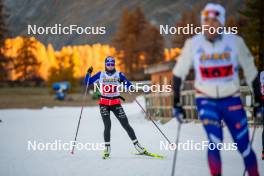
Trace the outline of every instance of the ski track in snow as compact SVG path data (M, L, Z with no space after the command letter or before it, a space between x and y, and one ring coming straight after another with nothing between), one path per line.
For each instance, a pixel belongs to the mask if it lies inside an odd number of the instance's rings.
M0 137L1 141L0 150L0 176L85 176L145 176L149 175L156 176L166 176L170 175L172 165L173 151L168 150L160 150L160 141L165 141L151 122L144 119L144 115L136 103L123 104L129 120L140 142L151 152L161 154L166 156L164 160L140 156L133 155L134 148L128 136L121 126L116 118L111 114L112 125L111 132L111 149L112 147L111 159L107 160L102 160L102 151L96 151L76 150L74 155L70 155L70 151L27 151L28 141L51 142L58 140L65 142L73 141L81 107L72 108L67 107L44 108L39 110L19 109L0 110L0 119L3 121L0 124ZM199 175L210 175L207 164L206 151L187 151L179 150L176 167L176 175L186 176ZM103 124L98 107L85 107L82 118L77 142L103 142ZM243 172L243 164L242 159L237 151L222 151L223 171L223 176L240 176ZM180 141L194 140L196 142L207 140L201 124L190 123L182 125L181 137ZM262 128L257 128L253 145L258 159L259 169L260 173L264 176L264 161L260 160L261 142L261 136ZM176 134L176 122L174 119L164 125L159 124L160 127L169 138L174 141ZM228 131L225 126L224 131L225 142L233 142ZM139 101L144 105L144 101L142 97L138 97Z

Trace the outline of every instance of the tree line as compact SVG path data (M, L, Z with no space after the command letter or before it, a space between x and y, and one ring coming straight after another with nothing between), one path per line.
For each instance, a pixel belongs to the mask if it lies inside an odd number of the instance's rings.
M117 58L118 69L122 70L132 80L144 79L143 74L144 68L150 65L160 63L168 60L166 54L169 55L168 49L164 51L164 37L159 33L159 29L146 18L143 10L139 7L132 9L125 8L122 13L117 30L111 40L111 44L114 48L102 46L98 47L101 53L93 54L90 46L70 47L66 47L59 52L53 50L51 45L46 47L40 46L39 42L31 37L22 36L20 39L20 46L15 50L16 54L6 54L6 51L13 50L14 45L7 45L6 43L8 36L8 29L6 23L8 17L3 4L3 0L0 0L0 81L9 79L10 74L16 75L16 79L23 81L35 79L37 78L46 80L50 84L53 82L67 80L71 81L73 85L77 85L76 80L85 74L85 67L92 65L96 67L96 70L104 69L103 62L104 57L110 54ZM256 59L256 64L260 70L264 70L264 52L263 48L264 44L264 27L263 0L245 0L245 7L239 11L237 16L228 16L227 21L227 26L237 26L239 30L239 34L243 36ZM198 26L200 22L200 16L201 6L194 7L189 11L182 12L181 17L175 24L177 26L184 26L187 24L194 24L194 26ZM176 35L172 37L172 48L181 48L187 38L191 37L191 35L183 35ZM39 55L44 52L45 54L45 59L39 59ZM99 60L102 63L98 65Z
M97 44L89 45L67 46L62 47L60 50L54 50L53 46L50 44L46 46L33 37L18 36L20 37L6 39L4 45L5 50L4 55L7 59L8 57L9 65L5 64L6 68L10 68L10 70L5 78L1 79L10 83L23 84L28 85L29 83L40 82L44 83L50 86L54 82L63 81L67 81L71 82L73 86L77 86L80 81L85 75L88 67L92 65L95 72L104 69L104 60L106 56L111 55L115 55L116 49L108 45ZM14 80L11 82L7 80Z

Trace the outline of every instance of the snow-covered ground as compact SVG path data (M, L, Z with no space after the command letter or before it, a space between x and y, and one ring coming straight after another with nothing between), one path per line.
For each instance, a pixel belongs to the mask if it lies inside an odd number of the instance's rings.
M59 140L63 143L73 140L78 119L79 118L80 108L45 108L38 110L22 109L0 110L0 118L3 122L0 125L0 176L37 176L41 175L46 176L106 176L166 176L170 175L172 165L173 151L167 150L160 150L160 141L165 141L155 128L151 122L144 119L144 115L135 103L124 104L124 108L140 142L151 152L158 153L166 156L166 159L155 159L133 155L134 149L130 139L120 125L117 119L112 115L111 117L112 121L111 138L112 150L111 159L102 161L101 157L102 151L98 150L97 151L77 150L74 155L70 155L70 151L28 151L28 141L45 142L54 142ZM103 141L103 123L101 119L98 107L85 107L81 122L78 141L82 143L99 143ZM206 150L202 151L187 151L181 150L178 154L176 170L176 175L186 176L199 175L209 175L206 157ZM222 151L223 169L223 175L228 176L238 176L242 175L243 169L243 164L240 156L237 151ZM181 133L181 142L185 142L190 139L196 142L207 140L205 134L200 124L190 123L183 125ZM264 176L264 162L260 160L261 142L261 135L262 129L258 128L256 132L255 140L253 145L257 155L260 173ZM173 120L165 125L160 125L161 129L166 133L171 140L175 140L177 123ZM224 129L225 142L232 142L232 141L227 129ZM141 97L140 102L144 103Z

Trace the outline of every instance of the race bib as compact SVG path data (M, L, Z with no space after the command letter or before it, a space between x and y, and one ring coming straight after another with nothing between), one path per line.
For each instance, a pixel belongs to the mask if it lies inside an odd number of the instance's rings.
M102 90L103 94L112 94L117 92L117 86L116 85L106 84L102 84Z
M230 77L234 75L233 65L226 65L224 66L201 66L199 67L202 79L214 79L221 78Z

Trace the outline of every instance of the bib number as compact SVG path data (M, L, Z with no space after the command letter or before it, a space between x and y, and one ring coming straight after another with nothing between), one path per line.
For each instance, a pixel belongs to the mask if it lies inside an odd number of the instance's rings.
M103 94L112 94L117 92L117 86L115 85L107 84L103 84L102 86L103 92L102 90Z
M225 66L221 66L207 67L200 67L200 71L202 79L210 79L223 78L233 76L234 72L233 69L233 65L229 65Z

